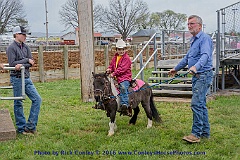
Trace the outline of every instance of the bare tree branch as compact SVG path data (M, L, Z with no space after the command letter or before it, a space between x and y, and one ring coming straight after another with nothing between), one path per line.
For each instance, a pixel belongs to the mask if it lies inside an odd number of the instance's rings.
M0 32L1 34L7 31L10 31L12 27L16 26L17 25L21 25L25 27L27 27L28 23L25 19L26 15L25 16L23 5L21 0L0 0Z
M74 29L78 27L78 0L68 0L61 8L59 11L60 19L61 24L64 24L65 26L65 30L67 30L71 28ZM99 24L100 18L99 16L102 6L98 5L96 6L94 5L93 15L94 19L94 28L96 28Z
M109 7L105 7L101 12L102 13L101 18L101 26L102 26L108 30L114 31L119 33L122 35L123 39L126 39L129 34L137 29L140 25L144 24L146 19L147 19L149 13L147 3L146 3L141 0L110 0L109 3Z
M72 28L76 29L74 28L78 27L78 0L69 0L61 7L63 8L59 11L60 17L60 22L65 25L66 30L72 27Z
M167 11L161 12L152 13L151 20L150 18L151 25L156 26L154 27L159 27L159 29L174 30L181 30L185 29L185 22L187 21L187 17L186 14L176 13L175 12L170 10L165 10ZM170 31L167 33L169 34L172 32Z

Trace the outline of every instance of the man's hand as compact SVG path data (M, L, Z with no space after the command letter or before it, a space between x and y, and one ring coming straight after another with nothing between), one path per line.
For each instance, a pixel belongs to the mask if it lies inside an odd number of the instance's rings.
M177 72L174 68L172 69L168 72L169 75L174 76L175 76L175 75Z
M35 63L33 59L29 59L29 62L33 67L34 63Z
M195 66L192 66L189 70L190 72L189 73L193 75L195 75L197 72L197 70Z
M15 66L15 70L20 70L22 66L22 64L18 64Z
M0 63L0 69L3 69L4 67L4 65Z

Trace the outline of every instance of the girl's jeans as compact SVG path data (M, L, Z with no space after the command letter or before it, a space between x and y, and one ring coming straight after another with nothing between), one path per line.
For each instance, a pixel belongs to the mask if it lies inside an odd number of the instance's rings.
M122 105L125 104L128 108L129 104L129 101L128 90L130 83L130 82L126 80L126 81L121 82L119 86L120 92L120 104Z

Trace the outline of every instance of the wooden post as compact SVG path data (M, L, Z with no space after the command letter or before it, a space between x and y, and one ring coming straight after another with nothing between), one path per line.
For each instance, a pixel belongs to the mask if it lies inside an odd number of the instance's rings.
M63 48L64 60L64 79L66 79L67 81L68 77L68 46L66 45L65 44Z
M108 45L105 45L104 47L104 51L105 65L105 70L108 68L109 64L109 50Z
M78 0L78 4L79 26L79 33L80 61L80 71L81 87L81 91L82 101L85 102L92 102L93 100L93 83L92 72L94 72L94 59L93 32L93 5L92 0Z
M44 82L44 69L43 54L43 47L41 44L39 47L38 53L38 57L39 71L39 80L40 82Z

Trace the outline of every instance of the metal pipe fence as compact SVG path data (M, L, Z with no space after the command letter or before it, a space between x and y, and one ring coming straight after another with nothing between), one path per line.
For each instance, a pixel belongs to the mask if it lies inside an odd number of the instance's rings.
M4 97L0 96L0 100L24 100L26 98L25 91L25 78L24 71L25 73L25 68L23 66L20 68L21 72L22 88L22 95L18 97ZM4 64L4 68L2 69L7 70L15 70L15 67L8 67L8 65L6 64ZM11 89L12 87L13 86L9 86L5 87L0 87L0 89Z
M174 30L160 30L162 31L154 33L152 36L143 46L141 51L137 54L132 62L133 63L137 61L138 59L140 62L140 66L139 70L140 70L136 76L135 79L140 75L142 80L144 79L144 69L147 65L149 63L150 59L154 57L154 70L156 70L158 63L156 63L160 60L177 59L182 58L186 55L187 51L189 48L190 39L192 36L188 31ZM142 54L147 47L148 46L153 46L153 53L145 63L143 63L142 56Z
M227 74L227 70L233 67L229 67L229 66L239 66L240 54L240 5L240 1L221 9L217 11L217 24L216 49L217 53L216 58L217 58L216 65L216 74L220 74L219 68L221 68L221 78L222 80L221 89L225 89L225 74ZM232 69L236 70L237 67L235 67ZM217 83L218 85L218 81L217 79ZM237 78L236 81L238 81Z

